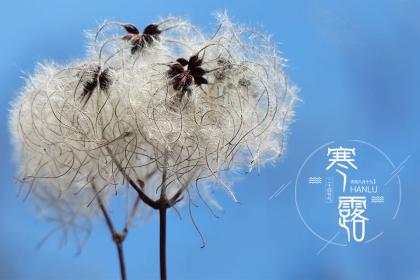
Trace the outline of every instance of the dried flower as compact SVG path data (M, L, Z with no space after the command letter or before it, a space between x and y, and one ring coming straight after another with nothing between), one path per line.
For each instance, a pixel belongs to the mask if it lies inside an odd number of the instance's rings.
M159 26L155 24L150 24L146 27L141 35L139 31L133 24L124 24L123 26L128 33L128 34L123 37L123 40L128 40L132 44L131 53L133 54L143 49L145 46L150 45L156 40L159 40L159 35L163 32L159 28Z
M203 62L196 53L196 55L191 56L188 61L184 58L178 58L175 63L174 63L169 66L170 68L167 73L170 79L172 79L173 89L181 92L182 97L185 93L190 94L191 92L190 86L193 84L199 86L203 84L208 84L208 82L204 75L207 72L201 67Z
M255 167L275 160L283 154L287 129L293 116L293 106L296 100L295 88L290 86L283 71L284 61L267 37L253 30L232 23L225 14L219 14L217 33L210 36L184 20L172 17L147 26L141 34L133 24L107 23L91 36L89 55L85 58L68 65L45 64L39 66L35 74L27 80L26 85L13 104L10 119L10 129L20 165L19 178L29 186L40 208L52 209L73 218L85 218L98 211L96 206L77 211L68 211L86 204L95 196L94 185L101 191L101 197L107 204L112 190L118 191L128 184L134 186L144 202L157 209L163 200L167 208L183 200L184 194L193 195L211 205L218 206L217 202L209 195L214 187L221 186L236 201L235 195L229 182L239 170L250 171ZM111 26L122 26L128 34L122 36L106 35ZM72 201L55 207L55 200Z

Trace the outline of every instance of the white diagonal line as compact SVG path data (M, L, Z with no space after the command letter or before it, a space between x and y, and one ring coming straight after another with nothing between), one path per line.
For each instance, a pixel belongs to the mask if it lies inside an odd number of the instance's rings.
M272 199L277 197L281 193L290 185L291 181L290 181L286 184L284 184L281 186L270 196L269 200L273 200Z
M405 160L404 160L391 172L391 176L392 175L384 185L385 186L395 177L402 171L405 166L405 164L411 156L412 155L408 155Z
M321 252L326 249L327 246L330 245L333 240L339 235L341 231L338 231L330 240L329 239L327 243L326 241L326 243L317 253L317 255L320 255Z

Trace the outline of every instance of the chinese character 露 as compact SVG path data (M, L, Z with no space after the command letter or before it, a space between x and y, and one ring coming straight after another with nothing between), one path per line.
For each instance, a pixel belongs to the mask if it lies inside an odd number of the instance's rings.
M362 215L366 210L366 197L356 196L340 196L339 199L339 206L338 206L340 218L339 219L339 225L346 230L348 242L350 242L351 235L356 242L360 242L364 240L365 236L365 222L369 219ZM348 224L351 224L352 229L350 232L350 228Z

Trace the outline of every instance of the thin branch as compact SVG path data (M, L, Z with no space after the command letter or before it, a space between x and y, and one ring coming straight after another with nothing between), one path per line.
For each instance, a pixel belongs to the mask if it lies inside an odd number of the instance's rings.
M111 233L113 241L116 245L117 246L119 262L120 266L121 280L125 280L127 279L126 274L125 262L124 258L123 247L123 242L125 238L126 234L125 232L121 234L116 231L111 218L97 190L96 186L94 182L91 183L93 189L95 192L95 196L97 200L101 210L105 218L106 222L107 225Z
M140 202L140 198L141 197L137 196L132 209L128 217L124 227L123 231L126 235L128 232L128 230L137 211Z
M181 196L185 190L186 189L181 187L175 194L171 199L169 199L168 203L168 207L172 207L173 206L181 200L182 200Z
M107 225L109 229L112 234L116 233L116 231L114 227L111 219L106 208L105 208L104 204L96 187L95 183L92 182L91 184L93 189L95 192L95 197L98 203L103 214Z
M160 203L166 204L165 205L165 207L168 203L167 202L166 189L167 171L168 156L168 152L165 152L164 157L164 164L162 174L161 190L160 199Z
M160 225L160 272L161 280L165 280L167 279L166 260L166 220L167 208L163 207L159 209Z
M122 241L116 243L119 257L120 261L120 265L121 277L122 280L126 280L127 279L126 272L124 257L123 246Z
M169 206L166 196L166 191L167 169L167 151L164 158L164 166L162 174L162 180L161 185L162 187L159 202L158 200L159 206L159 216L160 224L159 222L160 234L160 238L159 242L160 246L160 272L161 280L167 280L166 255L166 222L167 210Z
M116 159L113 154L110 148L109 147L105 147L107 151L116 165L119 170L127 181L134 189L138 194L142 201L152 208L154 209L158 209L158 205L156 201L153 200L144 193L141 187L136 184L133 179L130 178L121 165ZM144 186L144 182L142 180L138 179L141 184L139 185Z
M128 233L128 230L137 211L140 201L140 197L138 196L135 201L133 205L132 209L128 217L123 230L124 233ZM141 189L144 189L144 182L149 180L156 172L157 170L155 169L147 175L144 179L144 180L137 179L138 182Z

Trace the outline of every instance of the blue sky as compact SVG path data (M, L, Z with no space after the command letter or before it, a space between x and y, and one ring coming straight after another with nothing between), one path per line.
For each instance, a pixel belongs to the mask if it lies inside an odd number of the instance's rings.
M420 2L414 0L352 1L245 1L148 1L50 1L2 1L0 13L1 46L0 57L0 151L2 155L0 181L0 279L118 279L119 274L114 247L104 224L99 220L81 255L75 256L75 247L69 244L59 249L58 239L53 237L40 250L35 247L51 226L37 219L30 202L17 196L14 179L15 165L11 158L11 147L7 130L8 104L23 85L23 73L31 73L36 62L48 60L66 62L85 54L83 30L92 29L105 19L114 19L143 25L170 14L185 17L203 28L209 28L213 22L212 13L226 9L237 21L249 25L257 25L271 35L288 61L287 73L300 89L301 102L296 107L296 122L291 126L287 153L275 166L263 168L260 175L251 174L235 185L241 205L232 203L223 192L216 194L226 209L217 220L202 206L194 210L196 219L207 241L204 249L185 212L182 221L173 213L169 214L168 245L168 270L170 279L408 279L420 279L420 189L418 176L420 149L420 52ZM295 179L298 169L308 154L330 140L362 139L380 147L397 163L412 155L400 175L402 183L402 205L397 219L386 224L385 234L376 241L362 246L337 247L329 246L318 255L318 251L325 245L305 228L296 210L293 186L285 189L276 199L268 199L281 185ZM158 279L158 256L157 223L155 219L143 226L132 230L125 244L129 279Z

